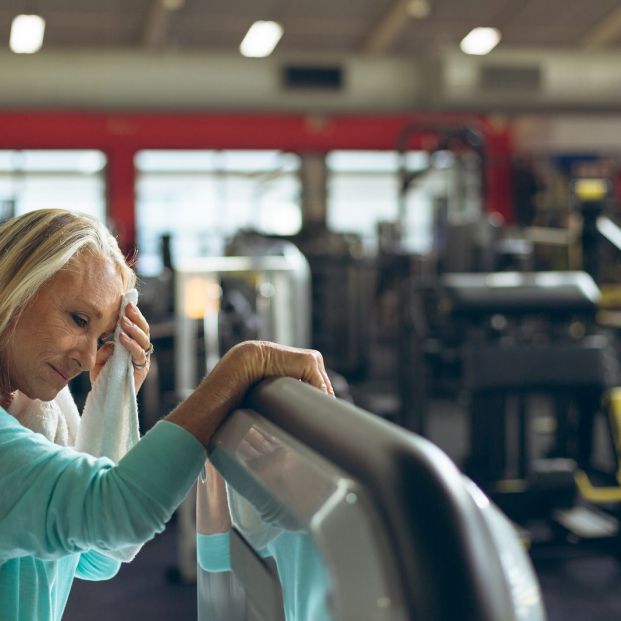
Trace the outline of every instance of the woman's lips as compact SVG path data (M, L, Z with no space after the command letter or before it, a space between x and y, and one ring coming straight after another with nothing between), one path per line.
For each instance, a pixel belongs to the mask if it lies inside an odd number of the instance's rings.
M51 368L66 382L70 380L69 379L68 375L65 375L63 372L53 365L50 364Z

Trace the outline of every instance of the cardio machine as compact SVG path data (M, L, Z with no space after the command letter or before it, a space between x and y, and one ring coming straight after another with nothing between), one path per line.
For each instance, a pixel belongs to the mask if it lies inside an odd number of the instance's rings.
M241 409L233 413L215 435L209 449L210 460L232 488L249 502L257 518L234 521L223 551L228 568L209 566L214 554L222 553L222 538L199 540L199 565L204 558L198 577L199 621L456 621L543 621L545 616L538 584L525 551L513 527L475 484L465 478L442 451L421 437L293 379L283 378L261 382ZM257 530L264 530L272 537L253 540Z

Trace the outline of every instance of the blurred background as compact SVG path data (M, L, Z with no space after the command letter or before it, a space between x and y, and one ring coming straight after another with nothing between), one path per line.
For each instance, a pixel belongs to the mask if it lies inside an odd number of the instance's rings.
M108 223L139 274L142 309L150 321L156 352L152 371L140 397L141 425L145 431L180 400L234 342L259 337L321 350L340 397L436 443L513 518L536 565L550 619L612 619L621 616L619 545L621 382L618 366L621 306L621 2L610 0L568 3L554 0L357 0L350 2L262 0L146 0L94 2L87 0L0 0L0 218L5 219L37 208L58 207L89 213ZM112 605L121 619L146 612L154 619L196 619L195 558L181 549L183 516L176 515L169 529L108 584L76 585L66 616L70 620L107 619ZM89 388L82 379L72 387L79 402ZM258 44L246 36L258 22Z

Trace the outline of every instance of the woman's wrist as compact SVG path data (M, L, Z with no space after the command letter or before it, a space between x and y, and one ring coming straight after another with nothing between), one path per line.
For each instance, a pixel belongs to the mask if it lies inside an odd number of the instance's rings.
M209 375L205 377L191 395L169 414L166 419L183 427L195 436L206 447L213 434L222 421L242 400L248 389L261 378L260 370L263 364L264 350L260 342L244 342L232 348L219 362Z

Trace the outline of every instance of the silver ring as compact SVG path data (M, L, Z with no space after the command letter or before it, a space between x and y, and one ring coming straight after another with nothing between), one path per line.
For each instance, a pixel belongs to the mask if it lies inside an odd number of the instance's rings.
M144 350L145 356L145 361L143 364L139 364L135 363L132 359L132 365L137 369L145 368L148 364L150 355L154 352L154 347L153 343L150 343L148 350Z

